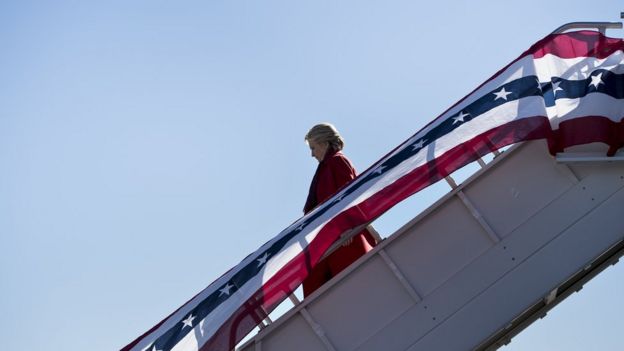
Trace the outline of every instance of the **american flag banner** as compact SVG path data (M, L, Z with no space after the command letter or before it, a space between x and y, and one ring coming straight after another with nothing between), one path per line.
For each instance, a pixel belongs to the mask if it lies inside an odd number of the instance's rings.
M608 155L612 155L624 145L624 41L592 31L579 31L547 36L365 171L331 198L295 222L223 275L194 297L122 350L179 351L201 350L222 351L230 350L272 310L297 288L329 247L346 231L366 225L404 199L478 158L502 147L525 140L546 139L552 154L574 145L598 142L608 145Z

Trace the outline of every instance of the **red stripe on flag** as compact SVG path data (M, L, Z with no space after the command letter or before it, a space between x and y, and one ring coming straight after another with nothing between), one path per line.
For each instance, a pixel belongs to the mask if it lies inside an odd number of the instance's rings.
M243 306L238 309L200 349L202 351L227 351L233 349L237 343L245 337L260 321L252 323L260 315L266 311L271 311L289 295L293 293L309 273L312 267L316 264L331 245L345 232L366 222L364 216L357 207L352 207L332 218L319 232L315 238L304 251L300 253L287 263L254 294Z
M613 156L618 149L624 147L624 118L617 123L608 118L600 116L587 116L564 121L559 124L559 129L555 131L555 135L549 142L551 153L563 152L565 148L595 142L601 142L606 144L610 147L606 155Z
M568 33L550 35L535 44L521 56L531 54L536 58L541 58L549 54L565 59L571 58L590 57L601 59L608 57L618 50L624 51L624 42L620 39L607 37L595 31L577 31Z
M596 31L578 31L560 34L552 34L547 36L536 43L514 60L502 68L465 96L445 110L445 111L428 123L421 130L425 129L443 117L451 110L462 103L485 85L497 78L511 67L512 65L530 55L534 58L540 58L548 54L552 54L565 59L570 58L589 57L604 58L619 50L624 51L624 40L616 38L609 38ZM384 157L392 153L402 145L399 145Z
M387 187L376 193L359 206L362 211L368 215L368 219L376 218L404 199L432 184L480 157L500 148L520 141L544 138L552 135L549 120L542 116L537 116L513 121L476 136L472 139L457 146L424 165L413 170Z

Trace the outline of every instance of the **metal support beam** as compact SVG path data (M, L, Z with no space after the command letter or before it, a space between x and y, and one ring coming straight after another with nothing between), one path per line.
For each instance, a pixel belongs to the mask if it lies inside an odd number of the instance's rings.
M288 297L293 304L295 306L296 306L301 303L299 299L293 294L290 294Z
M313 330L316 335L317 335L328 351L337 351L330 341L327 337L324 331L320 325L314 320L308 310L301 308L299 312Z
M483 228L487 234L490 239L495 243L500 242L500 238L489 224L470 200L463 191L457 191L457 195L465 206L473 216Z
M558 169L567 177L571 180L573 184L578 184L581 180L574 172L566 163L558 163L557 165L557 169Z
M574 293L578 291L589 281L610 266L616 264L624 254L624 241L622 241L612 247L593 261L589 270L582 270L555 289L542 300L529 308L521 315L516 318L509 326L495 334L474 349L480 351L494 351L507 344L518 334L536 320L543 317L553 308L559 303Z
M556 162L561 163L569 163L592 162L620 162L624 161L624 153L618 153L613 156L607 156L603 153L558 153L556 156Z
M449 175L444 178L451 187L453 189L457 188L458 186L457 184L451 176Z
M486 167L486 163L484 162L482 158L479 157L477 160L477 161L481 167L482 168Z
M387 252L382 249L378 251L378 253L386 264L390 269L394 275L412 298L413 298L416 303L422 301L422 297L420 295L409 282L405 277L398 267L390 257Z

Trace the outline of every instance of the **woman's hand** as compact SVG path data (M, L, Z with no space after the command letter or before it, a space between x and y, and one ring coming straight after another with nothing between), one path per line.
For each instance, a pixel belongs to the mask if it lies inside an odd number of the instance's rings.
M350 238L346 240L346 241L342 243L342 247L346 247L350 245L353 241L353 237L350 237Z

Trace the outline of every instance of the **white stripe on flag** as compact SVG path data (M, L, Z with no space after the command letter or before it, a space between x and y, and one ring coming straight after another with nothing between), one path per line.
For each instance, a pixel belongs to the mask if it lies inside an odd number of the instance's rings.
M608 95L599 93L592 93L582 98L576 99L558 99L555 106L548 107L547 112L550 117L552 129L557 129L560 123L569 120L580 117L591 116L603 116L615 122L619 122L624 116L624 100L614 98Z
M541 82L550 82L553 77L569 80L586 80L591 72L597 69L605 69L618 74L624 73L624 66L621 65L624 63L624 52L620 51L616 51L609 56L603 59L591 57L583 57L563 59L548 53L545 57L534 59L535 70Z
M471 140L475 136L483 133L512 121L528 117L541 116L546 117L546 112L544 108L543 99L537 96L534 96L512 101L499 106L460 126L452 132L437 139L435 143L424 148L416 154L408 159L404 160L401 164L384 174L382 178L377 178L369 183L374 183L353 203L358 204L364 201L373 195L415 169L438 157L451 149L464 142ZM417 140L420 138L413 138Z

